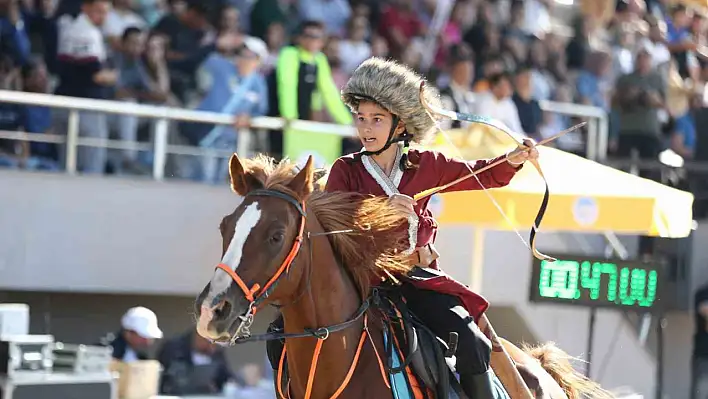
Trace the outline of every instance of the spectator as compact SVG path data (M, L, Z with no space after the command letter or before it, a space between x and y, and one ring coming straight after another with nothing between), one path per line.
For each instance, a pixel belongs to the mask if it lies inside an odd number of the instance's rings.
M264 378L260 367L256 364L248 364L242 368L241 373L244 381L243 385L235 390L233 397L239 398L260 399L270 399L276 396L274 382Z
M667 21L667 35L668 47L673 57L678 63L679 71L680 75L684 78L690 77L697 81L698 75L697 65L694 52L697 48L697 45L693 38L689 29L691 22L691 12L684 4L677 4L672 7L670 17Z
M321 97L330 115L338 124L352 124L352 115L340 99L339 91L335 85L330 67L325 56L322 52L325 40L324 33L324 28L321 23L314 21L307 21L302 24L297 40L297 45L285 47L280 53L275 73L271 74L270 97L272 106L269 111L271 115L292 119L313 120L313 111L319 111L322 107L317 102L316 92ZM270 142L273 156L282 156L282 133L271 131Z
M524 6L524 29L528 35L529 35L541 38L551 30L551 20L549 11L552 6L553 2L552 0L526 0L523 2Z
M555 83L553 76L548 69L548 50L543 40L536 39L532 41L529 53L529 64L531 68L531 80L532 94L533 98L539 101L549 100L552 94Z
M610 70L611 58L609 54L605 52L593 52L587 57L585 69L579 73L576 83L577 92L579 97L579 102L582 104L595 106L609 112L610 108L605 87L606 76Z
M627 25L623 24L615 31L616 33L615 42L612 47L612 64L610 81L614 81L621 76L627 74L631 73L634 69L635 32Z
M633 150L637 150L641 159L656 160L660 152L663 148L661 136L662 130L659 112L665 105L666 91L664 82L660 75L652 69L651 55L644 49L640 49L636 58L636 68L633 73L622 76L617 82L614 103L619 119L618 156L629 157Z
M388 58L390 55L388 44L383 37L378 35L374 35L371 40L371 49L373 57Z
M477 98L477 114L483 115L500 121L513 131L519 133L524 132L519 119L519 112L511 97L513 93L512 87L508 73L498 73L489 77L490 90L488 93L480 94Z
M233 6L226 6L221 9L219 17L218 32L221 34L227 33L240 34L241 32L240 15L240 10Z
M575 19L573 24L574 36L567 45L566 49L567 59L567 68L573 70L579 70L585 67L586 63L586 58L591 51L590 41L589 37L590 33L590 23L584 19L582 15L578 15Z
M512 99L518 111L518 114L522 129L529 136L535 138L539 138L543 114L538 101L533 98L531 94L531 69L523 67L516 71L515 80L515 91Z
M301 20L305 21L310 20L322 22L328 35L335 35L340 37L344 35L347 22L350 18L352 12L348 0L299 0L298 5L299 13Z
M267 48L264 42L254 37L247 37L244 41L244 45L235 57L213 53L204 63L198 73L198 86L205 96L197 108L198 110L229 114L235 117L235 129L229 126L194 123L184 124L182 131L190 144L210 148L236 150L238 138L238 129L246 129L250 127L250 118L265 115L269 109L267 85L264 78L258 71L260 65L268 56ZM226 181L228 169L225 160L218 162L207 160L192 177L214 183Z
M341 90L344 86L349 78L348 74L343 71L342 66L342 62L340 56L341 52L340 48L341 42L339 38L334 36L328 38L327 43L324 49L324 55L326 56L332 72L332 78L337 89Z
M207 18L208 10L205 5L197 0L191 0L184 12L168 14L154 27L154 32L164 35L167 39L167 46L166 57L170 71L172 93L176 94L180 101L186 104L190 103L192 99L190 95L196 88L195 73L200 64L213 52L217 50L226 51L231 51L240 45L240 36L232 33L226 33L219 36L218 40L214 41L214 33L209 24Z
M286 44L287 39L285 29L281 23L273 23L268 28L266 38L266 43L269 53L268 59L263 63L262 70L264 74L268 74L272 72L277 62L278 56L281 50Z
M522 42L522 43L527 41L528 37L526 33L523 28L525 15L524 12L524 2L513 1L511 5L510 10L510 19L509 24L505 27L504 36L510 38L514 38Z
M40 1L35 8L27 12L26 16L28 25L28 30L34 38L40 40L34 41L32 52L43 54L44 63L47 67L48 71L53 74L57 74L57 65L58 31L58 22L56 10L59 0Z
M671 140L671 149L684 158L693 158L697 139L695 123L690 112L690 107L691 101L696 91L693 83L688 79L685 80L679 75L677 63L673 61L668 72L667 93L667 110L674 122L673 130Z
M178 337L166 341L160 349L157 357L163 367L162 377L160 383L160 393L166 395L185 395L214 394L222 392L225 384L234 377L224 353L217 345L212 343L192 330Z
M26 64L29 60L30 52L30 42L27 33L24 28L25 24L21 13L19 0L0 0L0 54L9 54L15 65L21 66Z
M153 311L144 307L133 307L126 312L121 320L121 328L115 335L110 334L101 342L113 349L112 356L115 360L126 362L133 362L139 360L148 360L150 357L147 351L152 345L156 339L160 339L164 336L158 325L157 317Z
M451 71L450 76L451 80L448 86L440 90L441 100L445 109L453 110L457 112L469 113L473 113L475 108L473 94L471 90L471 86L474 74L474 62L472 50L465 43L451 48L451 58L449 61ZM445 129L466 127L471 124L468 122L454 121L445 119L442 123L442 128Z
M401 59L404 52L408 47L412 39L416 37L422 36L426 33L424 26L413 9L413 0L393 0L392 3L384 8L378 28L378 33L387 40L391 54L395 58Z
M116 86L116 98L122 101L135 103L139 102L162 103L168 101L169 92L152 83L148 68L142 57L146 49L144 33L136 27L129 27L124 31L119 46L120 50L116 56L116 64L119 76ZM122 151L110 150L109 155L110 162L114 173L130 172L140 174L146 174L148 170L138 165L138 152L134 150L126 150ZM137 138L139 119L133 115L110 115L109 124L117 131L121 140L136 142Z
M638 46L647 50L651 55L653 68L665 70L668 66L671 59L671 54L666 44L666 26L665 22L650 17L648 19L649 31L647 37L641 39Z
M58 161L59 158L57 144L38 142L24 142L23 147L23 152L20 158L20 165L30 170L59 170ZM51 109L47 107L35 105L26 105L22 107L24 115L24 130L29 133L53 134ZM23 90L27 92L42 93L48 93L49 88L48 77L48 72L46 66L40 62L31 62L22 68Z
M369 21L363 17L358 17L351 20L349 26L346 39L340 42L339 47L340 52L339 57L342 63L342 68L343 72L350 74L365 60L369 58L372 54L372 49L370 44L366 42L366 38L369 31Z
M497 75L505 71L504 64L500 58L491 57L485 61L482 67L482 74L479 78L475 83L473 89L474 93L482 93L486 92L490 90L489 78L492 76Z
M296 15L297 11L295 5L295 0L256 0L251 11L250 20L251 35L265 40L268 29L273 23L280 23L285 29L286 34L289 35L294 32L297 26L297 19L290 16Z
M58 55L59 84L55 94L68 96L99 99L106 99L112 97L111 93L118 79L116 70L106 68L107 54L101 30L110 7L110 0L83 0L82 11L74 20L61 24ZM88 173L103 173L106 167L107 153L106 148L90 147L81 146L77 152L77 166L80 171ZM109 134L107 114L96 112L80 112L79 125L79 134L90 137L107 139ZM68 112L57 110L57 125L65 129L67 125Z
M0 131L24 131L26 123L26 115L22 110L22 106L18 104L0 102ZM20 165L20 156L22 152L22 143L7 139L0 139L0 167L18 168ZM0 89L5 90L16 90L19 84L18 72L9 56L0 55L0 72L4 72L0 77Z
M109 11L102 29L103 33L115 51L119 51L125 29L132 27L142 30L147 29L147 23L142 17L131 9L131 0L113 0L113 8Z

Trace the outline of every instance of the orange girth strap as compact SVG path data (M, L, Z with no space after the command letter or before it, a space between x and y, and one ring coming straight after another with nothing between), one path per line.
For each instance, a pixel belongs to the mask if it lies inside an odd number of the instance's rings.
M368 316L364 315L364 327L353 359L349 369L343 381L333 395L328 399L334 399L338 397L348 385L358 364L362 349L368 335L368 330L367 326ZM318 360L324 342L328 337L322 338L318 338L314 351L307 383L306 391L304 399L310 399L312 393ZM289 399L289 390L286 396L282 391L280 381L282 377L284 358L286 351L284 348L279 364L278 371L278 394L280 399ZM386 386L390 388L386 377L383 368L380 368ZM376 352L377 358L379 358L378 352Z

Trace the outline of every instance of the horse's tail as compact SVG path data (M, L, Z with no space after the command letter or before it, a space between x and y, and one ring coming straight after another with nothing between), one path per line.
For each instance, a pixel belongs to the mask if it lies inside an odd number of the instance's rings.
M543 369L558 383L565 393L568 399L581 399L585 398L594 399L613 399L614 395L601 387L598 383L589 379L574 369L571 361L575 359L551 342L549 342L536 346L532 346L524 345L522 349L528 354L540 362Z

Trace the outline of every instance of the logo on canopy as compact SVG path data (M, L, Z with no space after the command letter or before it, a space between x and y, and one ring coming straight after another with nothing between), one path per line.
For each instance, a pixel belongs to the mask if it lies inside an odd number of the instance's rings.
M589 226L594 224L597 220L599 216L599 207L596 200L590 197L579 197L575 202L573 206L573 213L574 219L580 226Z

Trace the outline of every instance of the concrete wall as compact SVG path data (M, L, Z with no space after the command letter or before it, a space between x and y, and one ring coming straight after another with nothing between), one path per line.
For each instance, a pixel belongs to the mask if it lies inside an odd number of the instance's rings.
M23 290L150 294L194 295L206 284L221 255L220 238L218 227L222 216L232 212L240 198L231 193L227 186L213 187L197 184L171 182L167 183L112 178L73 177L64 175L0 171L0 288Z
M30 302L34 332L44 332L47 324L59 339L77 342L93 342L101 335L116 328L120 315L129 307L139 303L155 308L168 334L177 333L190 326L191 301L207 281L220 255L218 225L222 216L232 211L239 200L226 186L214 187L182 182L159 182L110 178L74 177L65 175L0 171L0 291L0 301ZM586 358L588 309L531 305L528 300L531 254L515 234L507 232L485 232L481 291L493 305L490 316L499 332L517 341L554 341L573 356ZM652 351L638 345L635 328L618 313L603 311L598 314L592 375L609 388L628 385L649 397L653 397L655 360ZM668 315L665 386L670 398L687 399L692 328L689 314ZM471 285L475 230L467 226L443 226L437 240L443 268L460 281ZM541 232L538 246L543 251L573 252L602 254L603 240L591 235L557 235ZM697 285L708 281L708 237L708 228L700 226L694 246L694 276ZM257 359L262 353L260 347L248 345L234 350L234 358ZM264 328L266 315L259 313L258 323ZM529 234L525 228L522 234L526 240Z

